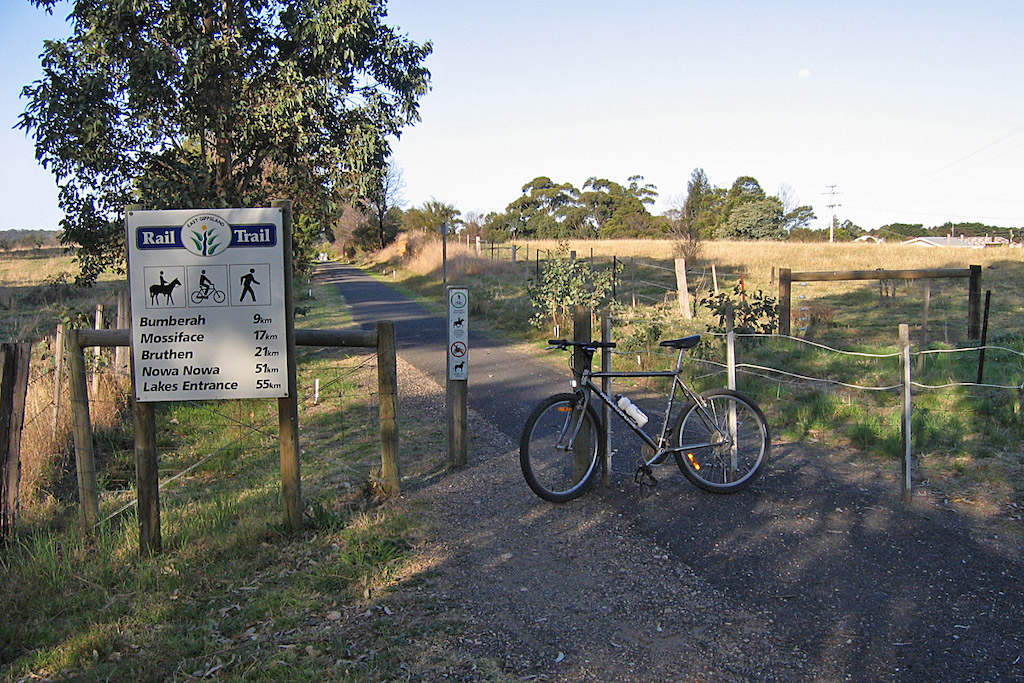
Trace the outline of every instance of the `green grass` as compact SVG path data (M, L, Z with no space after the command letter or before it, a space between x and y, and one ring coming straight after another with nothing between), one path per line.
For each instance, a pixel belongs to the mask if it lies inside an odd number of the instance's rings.
M161 490L163 552L153 557L139 557L137 520L132 510L107 520L89 537L82 536L72 511L23 528L1 557L0 680L38 679L162 681L207 676L230 680L301 681L389 681L415 674L430 680L430 671L450 665L443 650L427 653L413 644L441 640L460 626L443 615L439 602L428 593L398 589L423 582L430 570L418 568L415 550L424 532L422 518L413 512L400 512L376 499L371 483L379 463L374 354L333 349L304 349L300 355L302 478L306 528L293 534L283 522L276 434L276 401L249 401L163 404L157 409L161 479L207 460ZM403 443L417 446L401 452L406 486L437 470L444 448L428 433L436 420L403 420ZM335 288L315 287L300 325L323 328L347 327ZM112 513L132 491L111 489L102 495L102 516ZM123 470L131 460L130 453L110 452L105 461ZM500 681L500 667L483 661L480 666ZM320 403L312 404L312 385L321 379ZM132 447L111 438L103 442L108 449Z

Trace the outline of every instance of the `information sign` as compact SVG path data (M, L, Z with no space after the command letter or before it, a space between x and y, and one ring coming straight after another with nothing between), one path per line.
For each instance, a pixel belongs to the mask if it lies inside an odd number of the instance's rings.
M282 210L278 208L129 211L126 222L132 318L132 349L136 397L142 402L282 397L287 395L285 276L282 243Z
M468 380L468 289L460 287L448 287L448 380Z

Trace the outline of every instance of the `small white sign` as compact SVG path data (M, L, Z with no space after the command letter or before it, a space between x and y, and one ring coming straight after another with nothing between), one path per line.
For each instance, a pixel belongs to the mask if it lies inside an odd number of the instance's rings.
M448 380L468 380L468 290L463 287L449 287L447 291L448 295Z
M141 402L280 397L287 395L286 331L281 208L250 209L131 211L126 219L132 316L132 345L136 397Z

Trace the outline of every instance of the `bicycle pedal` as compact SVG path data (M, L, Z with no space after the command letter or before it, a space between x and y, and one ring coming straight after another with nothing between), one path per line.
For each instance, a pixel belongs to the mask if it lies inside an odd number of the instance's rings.
M634 482L642 488L646 486L652 487L657 485L658 481L653 475L652 470L647 465L643 465L638 467L634 475Z

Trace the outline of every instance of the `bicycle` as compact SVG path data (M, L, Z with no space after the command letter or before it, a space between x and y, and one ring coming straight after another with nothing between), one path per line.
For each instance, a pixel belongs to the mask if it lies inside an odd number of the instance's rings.
M202 302L212 298L215 303L220 304L224 302L226 298L226 293L212 286L208 288L201 288L193 291L190 298L193 304L201 304Z
M603 467L605 448L600 418L591 401L595 395L654 451L650 458L642 457L633 479L642 486L656 484L651 467L664 463L671 454L681 472L697 487L713 493L734 493L750 485L761 471L770 450L770 432L764 414L752 399L731 389L713 389L698 394L679 378L685 353L700 342L700 335L661 341L659 345L679 351L674 371L595 372L590 369L596 349L615 348L615 342L549 340L549 350L574 348L584 354L581 373L574 370L573 392L556 394L538 404L525 423L520 442L520 465L528 486L541 498L561 504L585 494ZM663 377L672 378L660 433L656 439L642 429L648 418L627 399L610 397L594 382L596 378ZM677 394L681 392L688 400L669 429Z

